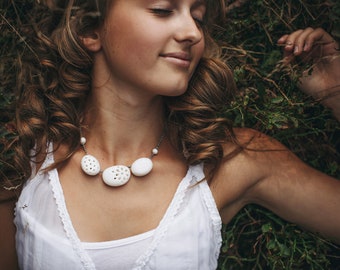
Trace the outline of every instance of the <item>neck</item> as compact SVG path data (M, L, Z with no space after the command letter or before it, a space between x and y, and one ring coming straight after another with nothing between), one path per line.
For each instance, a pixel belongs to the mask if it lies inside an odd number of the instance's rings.
M84 120L82 128L82 132L86 138L88 151L114 163L119 162L127 164L140 156L144 156L149 154L151 149L156 145L163 132L164 127L163 108L163 102L160 96L155 97L143 102L130 102L121 98L109 98L105 95L95 97L91 96L85 111ZM111 91L109 95L114 95Z

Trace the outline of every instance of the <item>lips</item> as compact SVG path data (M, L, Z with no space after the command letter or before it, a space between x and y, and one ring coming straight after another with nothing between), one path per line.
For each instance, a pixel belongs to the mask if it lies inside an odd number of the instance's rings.
M169 62L182 67L189 67L191 62L191 58L189 54L190 53L182 52L173 52L169 53L161 54L161 58L162 57Z

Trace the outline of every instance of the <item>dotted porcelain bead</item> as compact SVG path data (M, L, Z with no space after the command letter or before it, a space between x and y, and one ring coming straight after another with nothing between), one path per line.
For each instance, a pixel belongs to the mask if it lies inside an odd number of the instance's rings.
M129 181L131 174L129 168L126 166L120 165L116 165L108 168L103 171L102 178L105 184L106 184L113 187L118 187L124 185Z
M98 161L94 156L90 155L86 155L82 158L81 163L81 167L85 174L86 173L87 175L94 176L100 173L100 165Z

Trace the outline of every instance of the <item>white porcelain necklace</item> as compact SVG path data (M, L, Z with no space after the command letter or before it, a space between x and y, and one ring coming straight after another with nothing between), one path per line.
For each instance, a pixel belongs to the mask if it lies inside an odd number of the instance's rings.
M158 150L165 136L163 132L155 148L152 149L150 157L145 157L139 158L133 162L131 166L120 165L116 165L109 167L102 171L98 159L92 155L88 154L87 150L85 146L86 142L86 138L81 135L80 143L85 153L85 154L81 160L81 167L84 173L90 176L95 176L102 172L102 179L104 183L110 186L114 187L118 187L126 184L130 179L131 173L135 176L140 177L145 176L151 172L153 168L152 158L158 154Z

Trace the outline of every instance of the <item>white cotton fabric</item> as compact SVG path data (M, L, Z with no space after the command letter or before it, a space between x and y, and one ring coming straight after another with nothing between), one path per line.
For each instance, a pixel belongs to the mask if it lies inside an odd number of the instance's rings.
M129 249L124 250L114 245L105 249L105 242L99 243L82 243L73 227L66 206L65 200L56 169L46 172L41 170L32 178L26 184L17 203L15 221L17 227L16 242L20 268L24 270L71 270L86 269L90 270L121 269L115 262L107 258L110 254L108 250L112 248L123 256L129 256ZM216 205L209 187L206 181L200 181L204 178L203 165L189 166L187 174L180 183L170 205L157 228L149 233L145 238L129 243L130 251L130 265L127 269L138 270L174 270L211 270L216 269L221 243L221 220ZM46 167L53 163L53 155L49 154L42 168ZM92 250L97 245L97 252ZM110 268L102 268L109 264ZM133 257L135 252L137 252L137 257ZM102 260L105 266L99 264ZM118 258L117 254L111 256Z
M94 243L82 243L83 248L85 249L93 261L97 269L104 270L112 270L114 265L114 269L125 270L132 270L137 259L141 256L152 241L155 229L150 231L126 238L118 240L104 242Z

